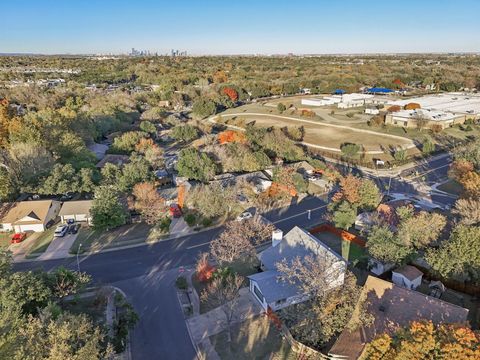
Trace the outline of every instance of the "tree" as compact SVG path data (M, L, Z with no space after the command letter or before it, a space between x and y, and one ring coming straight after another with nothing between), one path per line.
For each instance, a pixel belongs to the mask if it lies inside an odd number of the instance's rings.
M231 206L235 203L236 195L234 188L230 186L224 188L218 183L212 183L210 184L204 184L196 186L188 192L186 202L187 206L193 208L201 215L206 218L210 218L228 216L231 211Z
M108 230L119 226L125 224L126 220L126 213L124 208L120 201L118 192L114 188L107 186L100 186L95 190L95 194L91 209L92 220L94 228L100 230Z
M303 343L316 348L321 348L347 327L351 330L355 329L359 326L369 326L373 321L373 317L366 312L365 300L361 296L362 287L356 285L356 278L348 271L343 284L327 292L322 296L314 297L306 302L293 305L280 310L280 316L293 335L295 339ZM354 315L357 320L352 322Z
M357 214L356 209L352 205L345 201L342 201L333 213L332 220L337 228L345 229L346 230L350 228L355 222Z
M238 92L234 89L230 87L226 87L224 88L223 89L223 94L227 95L229 99L233 102L236 102L238 99Z
M434 325L431 321L421 320L412 322L408 327L398 329L392 336L385 333L378 336L366 346L362 359L368 360L387 359L416 359L420 360L437 359L476 359L480 357L480 334L460 324L444 324Z
M149 181L153 179L153 175L150 169L150 165L145 158L140 156L134 153L130 158L130 162L124 165L119 179L117 179L118 187L120 190L125 192L129 191L133 188L135 184Z
M101 170L101 184L103 185L107 185L112 186L116 185L118 180L121 176L121 172L120 168L116 165L111 163L106 163L104 167Z
M401 264L412 253L412 249L401 242L388 227L375 225L373 226L368 235L366 246L369 254L375 259L384 263Z
M352 174L348 174L347 176L340 178L339 183L340 191L335 194L333 198L334 201L339 201L343 199L347 201L351 204L356 204L360 201L360 197L359 190L362 182L360 178L357 177Z
M358 190L359 200L358 205L360 209L371 210L376 209L380 202L382 197L382 195L379 189L375 183L371 180L363 179Z
M282 113L286 110L286 106L282 103L278 103L277 106L277 110L281 113Z
M445 278L452 278L467 281L473 281L480 284L480 227L472 226L458 225L452 232L449 239L441 244L440 249L428 249L426 255L426 260L432 267L435 271Z
M163 151L160 147L155 145L146 149L144 153L145 158L151 166L154 169L158 169L164 167L165 163L164 162Z
M201 300L211 308L218 307L224 312L227 324L227 341L231 342L231 324L234 318L239 299L239 292L243 284L243 278L237 274L236 274L225 277L226 278L220 277L214 278L201 295Z
M45 273L45 282L52 292L52 295L59 299L61 299L69 295L76 294L81 290L91 281L91 277L85 273L78 272L67 269L61 266L49 273Z
M402 161L406 160L407 156L407 152L405 150L401 149L396 151L395 151L393 156L396 161Z
M429 154L435 151L435 144L429 139L425 139L422 144L422 153L427 154Z
M148 224L152 225L158 222L165 215L166 211L165 201L160 196L157 191L156 187L151 183L146 182L136 184L133 189L134 203L134 208L142 214L142 219Z
M215 174L216 170L216 166L214 162L209 158L207 154L200 152L193 148L187 148L180 151L177 167L180 176L186 177L190 179L200 180L204 182L210 180Z
M81 168L78 174L79 180L79 186L78 191L80 192L89 193L93 192L96 186L96 182L98 181L98 172L90 168Z
M435 242L446 225L446 220L443 215L436 213L430 213L423 211L418 214L402 221L398 228L398 237L400 241L408 247L414 247L417 249L423 249Z
M469 198L471 199L460 199L456 201L455 206L452 211L455 215L459 216L459 223L467 226L476 225L476 226L480 225L480 199Z
M468 197L475 198L480 198L480 173L473 171L471 171L464 175L460 180L461 185L462 185L465 191L465 195Z
M172 130L171 136L176 140L182 141L186 143L194 140L198 138L199 134L197 128L191 125L185 124L187 125L179 125L175 126Z
M130 131L122 134L122 135L115 138L111 147L110 148L110 152L113 153L127 154L135 150L135 147L139 142L142 138L146 137L146 133L142 131Z
M193 113L197 116L201 118L204 118L209 116L215 114L217 106L213 100L201 97L194 102L192 108Z
M50 360L69 359L100 359L109 358L114 354L110 346L105 349L104 344L106 339L99 327L95 326L91 320L84 314L80 315L76 315L65 313L57 317L48 312L43 312L41 317L29 317L26 324L20 331L19 341L21 345L17 349L15 353L15 359L46 359Z
M0 166L0 201L4 201L5 202L11 200L14 196L17 190L16 189L12 178L8 171L3 167Z
M340 149L343 155L350 158L354 158L358 157L358 154L361 149L361 146L357 144L349 143L345 143L340 146Z
M42 194L51 195L64 194L68 192L75 192L79 191L80 187L80 180L75 170L71 164L55 164L49 176L44 180L42 185L39 187L38 192Z

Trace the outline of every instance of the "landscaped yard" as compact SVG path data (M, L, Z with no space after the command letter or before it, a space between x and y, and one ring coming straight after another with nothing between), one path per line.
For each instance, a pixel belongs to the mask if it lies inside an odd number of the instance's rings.
M293 352L290 346L280 335L279 331L272 325L267 317L263 316L248 320L240 324L233 325L231 330L232 338L230 343L227 342L227 332L225 331L210 337L211 342L221 359L229 359L244 360L256 359L260 360L267 359L276 359L280 360L297 359L298 355Z
M100 290L86 297L78 296L76 298L66 301L62 302L62 308L66 311L70 312L74 314L86 314L94 321L98 324L105 324L105 310L107 301L106 294Z
M37 257L43 253L48 247L53 239L54 231L55 233L56 226L52 226L52 227L42 233L35 239L34 239L27 252L26 258L33 258Z
M344 258L348 261L352 261L357 260L365 256L365 249L358 245L352 242L341 239L340 237L332 233L328 232L321 232L313 235L316 237L322 242Z
M80 253L92 251L100 251L103 249L138 244L148 242L152 227L143 223L138 224L133 224L125 225L110 231L96 231L91 228L86 227L82 227L79 232L77 238L71 248L69 253L76 254L81 243Z

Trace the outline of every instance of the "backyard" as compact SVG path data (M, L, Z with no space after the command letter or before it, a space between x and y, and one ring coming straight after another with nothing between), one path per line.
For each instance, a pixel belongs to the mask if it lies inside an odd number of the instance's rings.
M232 338L230 343L227 342L227 335L226 330L209 338L211 342L221 359L232 359L245 360L249 359L268 360L266 359L278 360L299 359L300 357L291 350L290 346L281 336L279 331L274 327L266 316L261 316L246 321L240 324L233 325L231 330Z
M344 258L346 260L351 262L352 261L359 260L366 255L365 253L365 249L358 245L352 242L341 239L341 237L335 234L326 231L312 234L322 242Z

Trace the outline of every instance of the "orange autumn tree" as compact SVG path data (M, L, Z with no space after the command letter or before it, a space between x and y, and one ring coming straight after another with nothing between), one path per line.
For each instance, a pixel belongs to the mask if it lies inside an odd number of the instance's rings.
M333 197L333 201L337 202L338 201L345 200L352 204L358 203L360 199L359 189L361 185L362 181L361 179L351 174L350 174L345 177L340 178L339 183L340 191L336 192Z
M421 107L421 105L417 103L412 103L414 102L410 103L409 103L404 106L404 109L407 110L411 110L420 109Z
M245 135L243 132L239 131L229 130L228 130L221 132L218 136L218 140L220 144L223 144L235 142L245 144L247 140Z
M227 95L230 99L231 101L236 102L238 99L238 92L234 89L230 87L225 87L223 90L223 94Z
M155 142L150 138L141 138L139 142L136 144L135 149L138 152L144 154L147 150L156 146Z
M200 254L196 264L196 275L197 279L201 282L206 282L212 279L213 275L215 271L215 267L214 266L210 264L209 258L209 254L205 252Z
M417 360L438 359L480 359L480 334L463 325L443 324L439 325L435 325L430 321L414 321L407 327L399 330L392 336L385 334L379 336L367 345L360 359L368 360L393 359L413 359Z

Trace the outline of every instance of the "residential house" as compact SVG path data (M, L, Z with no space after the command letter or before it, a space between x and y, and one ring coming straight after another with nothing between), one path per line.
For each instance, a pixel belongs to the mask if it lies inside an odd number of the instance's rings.
M392 271L392 282L397 285L404 287L408 289L414 290L421 285L423 273L415 267L410 265L406 265Z
M93 200L79 200L77 201L72 201L64 202L60 211L59 214L62 222L66 223L69 219L77 222L85 222L91 225L92 219L91 213L90 211L92 206Z
M52 200L40 200L36 201L24 201L16 203L0 221L2 231L27 232L43 232L53 223L58 215L61 206L60 202Z
M359 359L366 345L378 336L384 333L392 335L398 329L409 325L411 321L423 319L431 321L435 324L448 323L466 323L468 310L459 306L443 301L416 291L410 290L375 277L369 276L364 286L360 297L362 301L359 305L365 305L368 313L374 317L373 325L352 330L347 326L330 350L328 354L346 360Z
M319 240L306 231L298 227L295 227L284 236L280 230L277 230L272 233L272 246L258 254L263 272L248 276L249 282L249 289L257 300L265 310L270 309L275 311L291 305L303 302L309 299L310 295L303 292L299 286L283 279L281 274L277 269L276 264L283 261L291 262L298 257L302 259L307 256L311 256L324 264L328 270L324 274L326 283L330 289L342 285L344 281L344 277L346 269L346 261Z

